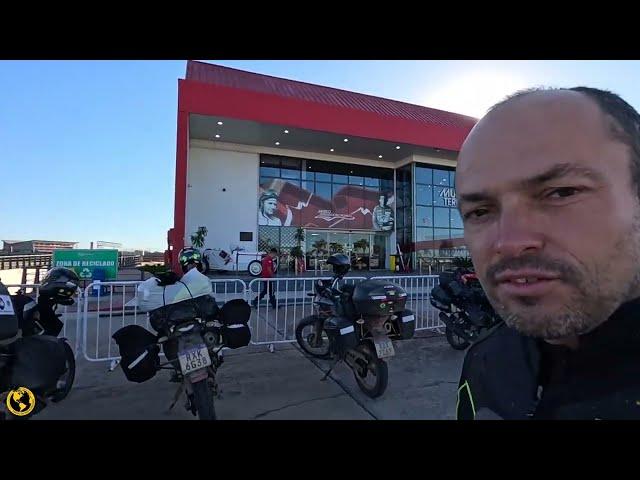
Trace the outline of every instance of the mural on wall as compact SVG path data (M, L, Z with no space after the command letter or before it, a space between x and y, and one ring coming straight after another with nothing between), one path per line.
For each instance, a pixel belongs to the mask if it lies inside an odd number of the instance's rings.
M274 178L261 183L258 194L258 224L268 226L295 226L315 228L357 229L383 231L392 231L394 227L394 205L395 199L392 191L388 192L352 185L342 185L330 200L319 196L283 179Z

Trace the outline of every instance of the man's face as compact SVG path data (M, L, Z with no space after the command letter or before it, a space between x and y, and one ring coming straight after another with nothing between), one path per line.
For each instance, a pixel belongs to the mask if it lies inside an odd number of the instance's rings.
M264 210L267 215L273 215L275 212L277 208L277 200L272 198L268 199L264 202Z
M512 101L487 115L474 129L465 142L460 154L456 178L460 210L464 220L465 238L479 278L491 302L507 324L527 335L549 339L558 339L586 333L607 319L620 304L640 294L640 206L630 178L629 147L611 137L608 119L591 100L576 92L559 91L534 93Z
M385 205L385 198L384 196L380 196L379 199L379 205L382 207L386 206Z

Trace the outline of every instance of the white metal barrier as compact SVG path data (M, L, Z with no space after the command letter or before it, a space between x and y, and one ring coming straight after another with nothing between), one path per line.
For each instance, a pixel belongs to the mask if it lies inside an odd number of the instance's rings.
M433 307L430 302L431 291L439 282L439 277L436 275L422 275L420 276L382 276L372 277L372 279L387 281L401 286L408 293L407 308L413 311L416 318L416 330L433 330L446 327L439 319L438 310Z
M84 289L84 305L82 327L82 349L84 357L89 361L108 361L119 359L118 348L111 336L118 330L128 325L139 325L151 331L147 314L138 309L138 292L137 288L141 281L121 281L119 282L93 282ZM238 279L213 279L211 282L216 301L220 304L235 298L246 299L247 284L243 281Z
M69 306L59 306L56 313L62 313L60 319L64 325L60 336L68 339L69 342L72 347L77 358L81 350L81 339L83 292L79 288L78 295L74 297L74 304ZM39 294L39 284L5 284L11 295L15 295L19 289L25 294L36 300Z
M247 301L254 305L250 321L252 336L251 343L255 345L285 343L295 342L295 329L299 320L314 313L313 299L306 294L314 292L314 284L319 280L331 280L331 277L315 277L303 278L299 277L287 278L276 278L270 279L255 278L249 283ZM365 277L346 277L345 282L354 283L365 280ZM274 289L275 307L271 305L269 293L270 289ZM262 299L255 304L255 300L264 292L265 293Z
M62 307L63 336L68 338L78 356L81 350L87 361L109 361L119 358L117 346L111 337L119 328L134 324L150 329L147 313L139 311L137 304L137 288L141 281L117 282L93 282L79 292L75 305ZM330 277L289 278L255 279L248 284L239 279L211 279L215 299L221 304L232 299L240 298L252 303L263 290L265 284L274 286L275 309L270 305L268 291L252 311L250 322L253 345L295 342L295 326L300 320L314 312L313 299L306 294L314 292L314 283L320 280L330 280ZM438 312L430 305L430 291L438 282L438 276L380 276L371 278L394 282L408 291L407 307L415 312L417 321L416 330L438 329L444 327L438 318ZM37 294L39 285L29 284L13 284L7 286L13 294L19 288ZM348 284L363 281L366 277L345 277Z

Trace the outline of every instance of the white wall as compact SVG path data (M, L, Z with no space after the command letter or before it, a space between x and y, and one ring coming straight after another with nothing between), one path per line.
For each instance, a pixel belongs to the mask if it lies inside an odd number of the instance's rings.
M192 146L189 151L187 177L187 191L185 244L190 246L190 235L194 233L199 226L206 226L208 231L204 248L222 248L228 251L230 245L239 245L248 250L257 249L257 203L259 154L217 150ZM253 233L253 242L239 242L240 231Z

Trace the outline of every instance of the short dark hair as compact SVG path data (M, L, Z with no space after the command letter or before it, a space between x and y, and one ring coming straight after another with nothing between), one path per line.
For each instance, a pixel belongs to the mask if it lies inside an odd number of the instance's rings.
M271 248L270 251L270 253L276 253L279 251L275 248Z
M630 164L632 184L635 188L640 199L640 113L618 95L610 91L589 87L579 86L570 88L549 88L541 87L519 91L493 106L489 111L493 111L511 101L529 94L544 91L573 91L583 94L595 102L609 121L609 130L613 138L627 145L630 150Z

